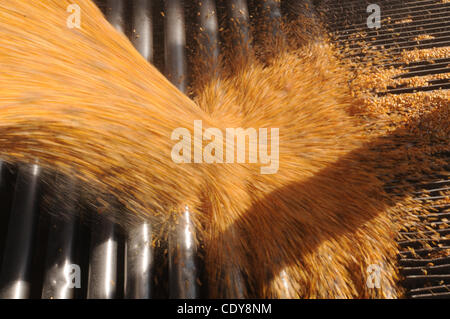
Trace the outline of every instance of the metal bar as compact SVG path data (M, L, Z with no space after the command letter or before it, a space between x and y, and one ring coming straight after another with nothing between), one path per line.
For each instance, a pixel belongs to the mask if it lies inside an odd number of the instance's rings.
M450 67L444 66L446 67L438 68L434 68L430 67L429 69L418 71L411 71L411 69L410 68L408 73L406 73L402 74L398 76L394 77L394 79L401 78L409 78L417 76L423 76L437 74L450 73Z
M280 1L274 0L262 0L262 12L265 19L266 30L270 33L272 33L273 37L278 37L282 35L281 30L281 22L282 16L280 6Z
M429 264L438 265L445 264L449 264L450 266L450 256L446 256L448 257L432 258L424 259L420 259L404 258L399 260L399 264L403 266L425 266Z
M420 247L425 243L432 244L437 243L441 244L446 245L450 243L450 239L443 238L435 239L428 238L428 239L417 238L419 239L414 239L402 241L399 241L398 244L401 247L410 247L415 248Z
M230 270L231 275L230 276L232 281L231 282L231 286L229 289L228 295L226 298L244 299L246 297L246 293L245 282L243 278L241 270L236 268L234 268Z
M446 292L450 292L450 285L442 285L438 286L434 286L421 288L412 289L409 291L411 295L412 294L419 294L424 292L427 293L433 293Z
M189 208L186 208L183 215L179 220L174 230L170 231L169 238L169 298L194 298L198 297L197 271L195 261L197 251L193 226L191 225ZM184 8L184 3L180 0L164 0L165 17L164 21L165 43L165 73L169 80L183 92L186 92L187 86L187 71L185 47L186 43Z
M450 33L447 31L440 34L434 34L438 36L432 39L419 41L413 39L411 35L406 35L403 37L391 38L375 40L370 40L370 46L383 46L390 50L395 51L400 53L404 49L413 49L417 47L424 48L431 48L440 46L444 46L448 45L450 38ZM361 44L358 39L358 41L352 41L347 48L352 49L361 49ZM418 35L427 34L421 30L417 32ZM403 39L407 36L407 40L398 40Z
M5 163L0 158L0 187L3 187L4 183L3 171L5 166Z
M125 0L106 0L105 5L106 5L105 12L105 16L108 21L115 27L115 29L125 34Z
M128 231L125 247L125 298L130 299L148 299L152 297L153 284L152 283L154 250L152 246L152 229L148 222ZM153 42L152 1L148 0L137 0L132 2L132 27L133 31L132 38L132 43L139 52L147 61L152 62L154 53Z
M295 291L293 287L292 288L291 280L292 280L288 274L285 270L282 270L279 274L279 278L281 286L280 289L279 287L280 293L279 298L286 299L290 299L295 298Z
M73 266L78 266L75 261L75 251L74 249L76 224L74 219L67 220L56 217L51 217L47 250L47 256L44 280L42 294L42 299L73 299L75 296L75 284L71 278L72 272L78 270Z
M233 49L241 58L247 56L251 50L251 38L249 17L249 13L247 4L247 0L231 0L227 2L230 24L229 26L233 35Z
M165 74L170 81L182 92L186 92L187 86L187 69L185 48L186 48L185 20L184 9L184 4L182 0L164 0L165 16L164 22L165 46Z
M380 92L378 94L379 96L383 96L389 94L398 94L413 93L421 91L432 91L442 89L442 90L449 89L450 89L450 83L445 83L443 84L436 84L427 86L413 87L391 89L386 90L388 91ZM415 200L438 199L436 198L416 198ZM446 196L443 196L439 198L443 198Z
M399 8L403 8L407 5L410 6L414 4L424 5L429 4L436 4L436 0L421 0L414 2L413 2L406 0L390 0L388 1L390 2L386 1L381 2L388 7L386 8L398 8L398 7L395 6L400 6ZM352 1L348 0L346 1L340 1L328 2L327 5L328 8L336 10L340 9L341 10L347 8L347 7L354 8L362 3L365 1L357 0ZM316 2L320 2L323 0L316 0Z
M117 295L117 264L118 260L117 256L118 252L118 237L116 231L116 225L111 221L103 217L101 220L92 225L90 256L87 297L89 299L114 299Z
M411 298L416 299L449 299L450 297L450 292L444 292L442 293L437 293L418 295L411 295Z
M443 251L449 249L450 249L450 246L442 246L438 247L435 247L419 249L414 249L414 251L400 251L399 253L402 258L411 257L413 257L417 255L421 256L425 256L433 252Z
M135 47L146 60L153 63L153 34L152 11L152 0L133 0L132 3L132 42Z
M130 299L148 299L152 297L152 291L153 287L152 283L154 251L152 245L152 233L151 224L145 223L128 232L126 245L125 282L125 298Z
M437 283L441 284L442 283L449 284L450 282L450 274L445 274L447 275L415 275L407 276L404 281L410 284L420 284L428 282L433 283Z
M425 17L432 16L430 15L441 17L443 14L445 18L447 13L442 7L426 8L422 6L414 7L409 7L407 6L401 9L389 12L390 11L383 11L383 15L390 18L395 21L406 18ZM366 23L361 23L359 19L357 22L353 24L351 28L343 30L341 31L354 31L360 28L364 28L366 25ZM336 25L340 22L347 21L348 15L352 13L348 11L343 13L337 18L342 18L334 21ZM419 8L423 10L412 10L416 8ZM399 25L403 24L398 23Z
M231 254L223 260L224 264L222 266L223 270L221 275L221 280L219 289L220 293L219 298L232 299L244 299L247 295L247 289L239 263L236 259L232 259L233 254ZM235 227L230 228L231 236L234 238L239 238L238 230Z
M97 223L93 222L91 226L91 238L89 268L87 296L88 299L114 299L117 295L117 278L118 256L118 240L117 227L112 220L101 218ZM117 30L125 34L125 0L106 0L105 17Z
M75 259L75 247L77 228L77 204L78 196L76 196L76 188L73 184L69 184L62 180L61 176L56 176L55 183L58 187L58 191L63 194L65 202L56 204L52 208L57 215L51 215L48 234L47 253L42 295L42 299L73 299L75 296L75 288L81 288L76 286L78 278L72 274L79 275L81 270ZM60 214L61 210L64 213Z
M385 32L381 33L376 31L370 31L365 35L359 38L358 37L358 41L362 40L366 40L368 41L376 36L377 41L383 40L392 40L395 35L396 40L404 37L408 37L410 38L415 35L420 35L426 33L434 36L439 35L443 33L447 33L449 31L440 31L446 26L445 22L445 18L438 18L434 17L431 19L415 20L414 23L416 23L408 27L403 27L399 30L394 31L390 32ZM352 40L348 38L354 33L342 30L343 31L337 31L336 38L339 42L346 41ZM376 43L376 41L369 41L372 43ZM431 23L427 23L425 22L431 21ZM418 25L421 25L419 30ZM359 31L356 29L354 32ZM443 19L444 21L438 21Z
M8 188L7 181L8 177L6 164L0 159L0 265L2 264L3 258L5 238L6 237L9 215L11 210L10 203L10 196Z
M312 17L314 15L315 7L312 1L313 0L286 0L289 12L290 13L292 13L297 16L302 15L304 15L308 17Z
M419 275L423 275L425 270L426 271L426 275L438 275L436 274L444 275L450 273L450 264L445 264L447 265L428 266L406 267L402 267L401 269L402 275L406 276Z
M36 231L38 212L38 206L40 187L39 179L40 173L40 169L38 165L27 165L19 168L10 218L5 246L5 249L0 278L0 298L5 299L22 299L29 298L31 285L30 278L32 254L33 254L33 244Z
M214 0L202 0L198 5L200 32L198 38L199 40L201 60L205 62L204 74L214 76L218 70L219 55L220 51L219 46L219 30L216 5Z
M189 208L187 206L183 213L178 219L173 228L169 234L169 297L179 299L190 299L197 298L199 293L199 289L197 281L197 270L195 261L197 250L194 231L191 219Z

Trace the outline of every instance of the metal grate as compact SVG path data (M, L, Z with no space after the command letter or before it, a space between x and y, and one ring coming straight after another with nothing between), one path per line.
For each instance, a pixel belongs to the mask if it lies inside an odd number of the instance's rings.
M380 68L392 67L404 71L397 77L403 79L433 75L442 75L441 79L427 81L426 86L412 86L388 87L386 91L378 92L379 95L412 93L417 92L450 89L450 60L449 55L437 58L423 59L407 63L395 58L414 50L433 48L450 49L450 2L438 0L382 0L376 2L381 8L381 28L370 30L367 26L367 7L372 1L356 0L328 1L324 0L321 5L329 22L329 28L340 47L349 49L346 57L363 63L364 59L357 60L372 53L362 51L368 44L373 50L389 50L394 59L378 61ZM407 289L407 298L450 298L450 227L448 223L450 214L450 203L442 201L450 195L450 181L447 176L429 176L426 181L410 181L408 187L415 189L413 196L418 203L425 204L432 213L421 213L417 215L421 227L426 227L427 231L416 231L415 227L400 233L398 243L400 247L399 262L400 272L403 277L402 285ZM398 192L401 184L394 181L385 188L392 193ZM444 159L449 160L449 154L438 154Z
M419 202L427 202L427 206L431 207L432 213L420 214L416 215L419 220L420 226L428 228L427 230L418 232L414 227L399 234L403 238L399 243L401 250L399 258L400 271L404 278L403 284L408 290L408 296L412 298L450 298L450 229L449 225L450 211L450 203L441 203L437 202L444 199L450 195L450 179L441 179L430 183L416 185L415 200Z
M324 0L321 5L329 23L329 29L333 34L338 45L349 48L349 57L361 56L367 45L374 50L388 51L398 56L408 51L433 48L450 48L450 2L439 0L389 0L382 0L375 3L380 6L381 20L381 27L372 29L367 27L367 7L374 1L362 0L350 0L334 1ZM410 78L414 76L422 76L438 74L447 74L444 78L427 81L427 85L415 87L402 87L390 88L385 92L379 94L401 94L450 88L450 60L448 55L441 58L424 59L416 62L407 63L396 61L381 61L380 67L391 67L400 68L405 71L399 78Z

